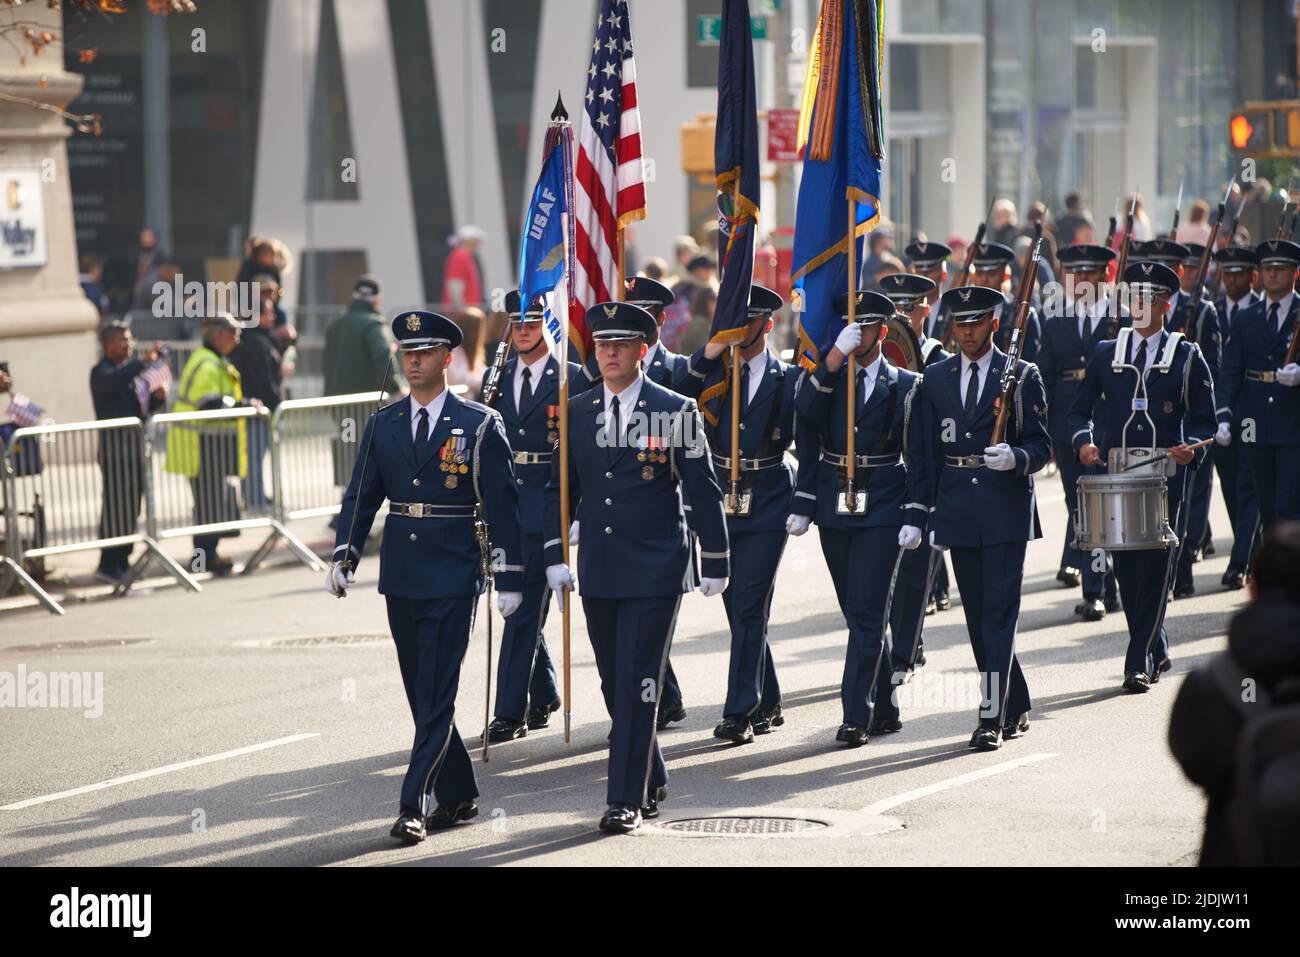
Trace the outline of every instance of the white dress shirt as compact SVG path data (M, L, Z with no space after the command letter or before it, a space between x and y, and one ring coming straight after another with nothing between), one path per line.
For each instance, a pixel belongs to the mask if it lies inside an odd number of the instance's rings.
M1168 337L1166 331L1162 330L1145 340L1140 334L1135 332L1131 337L1130 350L1127 364L1136 366L1137 354L1143 340L1147 343L1144 365L1140 371L1145 374L1149 370L1155 360L1163 350Z
M620 393L613 393L605 383L602 387L604 392L604 408L606 441L609 447L619 447L623 445L628 428L630 414L636 409L643 382L643 376L638 377ZM611 413L612 401L616 394L619 401L619 418L621 433L616 438L613 432L613 417Z
M960 394L961 400L964 405L970 379L970 368L972 364L979 368L979 390L977 394L977 402L987 387L987 381L990 373L993 351L991 347L981 358L973 363L965 353L961 352L961 371Z
M745 398L746 403L752 403L764 376L766 372L766 368L768 352L764 349L745 363L749 370L749 377L747 394Z
M516 409L519 409L522 394L524 370L528 370L530 374L530 387L533 393L537 392L541 380L545 374L545 370L549 357L549 351L542 349L540 358L531 363L518 362L515 370L514 381L514 400Z
M418 413L420 409L425 409L428 414L428 438L432 439L436 424L444 406L447 393L445 386L427 405L420 405L413 395L409 399L411 407L411 434L414 441L419 423Z

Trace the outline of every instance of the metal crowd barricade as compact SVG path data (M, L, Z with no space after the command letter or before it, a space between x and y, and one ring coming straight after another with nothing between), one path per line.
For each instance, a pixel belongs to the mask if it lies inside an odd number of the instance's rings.
M265 408L241 407L208 411L157 414L146 424L150 451L149 534L158 541L187 536L232 537L245 530L267 529L270 533L240 572L249 575L281 539L299 559L315 570L323 571L326 567L308 547L289 532L279 518L275 500L280 494L271 468L271 481L267 482L271 416Z
M117 586L116 593L123 594L147 562L155 558L181 583L195 592L200 588L190 575L162 551L157 540L148 532L142 515L148 486L148 461L143 423L131 417L91 422L34 426L15 430L3 452L3 495L7 543L0 567L15 575L48 611L62 615L63 609L22 567L25 561L78 551L144 544L147 550Z

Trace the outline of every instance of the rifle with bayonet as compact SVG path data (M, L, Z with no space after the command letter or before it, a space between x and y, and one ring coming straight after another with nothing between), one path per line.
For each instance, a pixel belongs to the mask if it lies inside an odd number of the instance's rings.
M1008 360L1003 372L998 396L995 400L996 417L990 445L997 445L1005 440L1008 419L1018 383L1017 368L1023 353L1026 337L1026 327L1041 257L1042 225L1037 222L1029 260L1022 274L1016 298L1016 310L1008 350Z

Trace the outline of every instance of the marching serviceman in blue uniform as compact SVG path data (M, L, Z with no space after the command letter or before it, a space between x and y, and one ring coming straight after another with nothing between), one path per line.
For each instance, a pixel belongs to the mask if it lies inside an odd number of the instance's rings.
M1061 249L1058 256L1064 284L1060 315L1046 318L1042 326L1042 339L1036 363L1043 379L1048 399L1048 426L1067 505L1067 527L1058 580L1072 588L1082 582L1082 603L1075 607L1075 613L1092 622L1119 608L1113 569L1108 557L1085 554L1075 546L1074 519L1077 507L1077 482L1080 475L1089 473L1079 462L1072 445L1068 414L1085 374L1088 358L1102 340L1113 339L1121 322L1117 308L1106 299L1103 286L1108 264L1117 257L1114 251L1102 245L1080 244Z
M548 727L550 715L561 706L553 667L543 635L549 597L543 560L543 497L554 446L558 438L560 364L549 352L543 325L544 301L538 296L522 311L519 292L512 289L506 296L505 309L512 322L514 356L505 365L494 405L501 417L512 454L518 497L524 559L523 600L520 610L507 621L502 638L497 671L497 690L494 718L489 727L489 741L499 743L526 736L528 731ZM571 394L579 394L585 381L576 363L568 363Z
M854 748L866 744L870 735L900 730L901 723L892 692L892 659L885 637L890 592L898 575L902 551L920 546L927 517L918 445L921 438L915 408L922 376L890 364L879 348L887 332L884 323L895 311L892 301L882 294L864 291L856 293L852 322L847 322L830 351L799 389L796 399L800 434L807 430L809 439L797 441L800 480L790 532L801 535L815 519L822 548L849 631L841 693L843 722L835 739ZM856 474L852 491L860 507L847 514L847 457L849 422L846 367L849 354L855 357L857 380L852 428L855 436ZM848 293L839 296L834 305L841 318L849 319Z
M1083 465L1093 467L1108 463L1111 449L1138 450L1138 456L1148 456L1166 451L1177 467L1168 480L1168 514L1175 536L1185 534L1188 468L1199 452L1187 446L1215 435L1214 394L1210 371L1197 346L1163 327L1166 303L1180 289L1177 273L1161 263L1145 262L1130 265L1122 278L1130 292L1131 328L1121 329L1116 339L1097 345L1069 414L1075 449ZM1116 551L1112 554L1128 626L1130 638L1124 666L1124 690L1135 693L1145 692L1171 665L1164 619L1178 546L1176 541L1168 548ZM1168 463L1161 461L1145 467L1166 475Z
M904 252L910 265L910 273L930 280L934 284L925 297L927 308L923 323L924 334L942 342L947 330L947 316L940 308L940 298L948 279L948 259L952 254L952 248L945 243L930 241L914 241L905 248ZM917 330L919 337L923 330Z
M1212 382L1216 382L1220 373L1222 342L1219 320L1214 303L1202 290L1192 291L1205 246L1197 244L1180 244L1166 239L1137 244L1132 255L1132 262L1160 262L1175 272L1180 281L1180 291L1168 302L1164 323L1170 332L1182 332L1188 341L1197 345L1210 370ZM1192 566L1204 548L1210 554L1213 550L1209 527L1209 512L1212 496L1213 450L1208 449L1199 455L1190 472L1187 503L1187 532L1180 548L1173 586L1173 597L1177 599L1195 594ZM1199 296L1196 314L1189 329L1187 323L1190 297L1194 294Z
M728 511L726 520L731 553L731 575L723 598L731 634L730 662L722 722L713 730L716 738L746 744L784 723L779 684L767 632L775 579L786 541L795 476L784 455L794 439L794 398L800 370L777 359L766 349L774 312L782 307L782 298L767 288L753 284L748 298L749 324L741 345L740 450L741 498L738 511ZM729 484L731 468L731 397L727 391L702 410L715 473L724 489ZM698 401L707 383L720 382L724 364L732 360L726 346L709 343L690 358L691 369L706 377L688 376L683 392Z
M1220 487L1233 529L1233 542L1228 566L1220 582L1227 588L1235 590L1244 587L1246 574L1259 542L1259 514L1257 497L1248 459L1238 443L1231 442L1229 437L1217 435L1213 459ZM1230 245L1217 251L1214 256L1224 293L1215 303L1226 351L1233 322L1238 313L1252 306L1262 298L1253 290L1258 274L1258 255L1252 247ZM1221 415L1225 412L1224 391L1220 385L1216 390Z
M1026 731L1031 704L1025 679L1014 651L1027 542L1041 537L1032 475L1044 467L1050 456L1046 393L1037 367L1021 359L1013 371L1018 382L1003 443L991 444L1002 377L1010 359L992 343L998 321L993 314L1006 303L999 290L970 286L951 289L942 297L951 314L960 353L927 369L920 402L926 449L927 498L931 506L931 546L949 549L985 697L970 746L984 751L998 750L1002 737L1015 737Z
M936 610L940 589L945 608L949 607L947 568L942 552L927 547L904 551L889 613L892 642L891 653L895 680L902 680L917 667L925 664L922 635L925 616ZM924 330L930 307L928 297L936 289L934 281L924 276L911 274L891 274L880 277L879 283L884 293L893 303L897 314L907 321L918 338L922 371L950 356L939 341L927 335Z
M427 829L445 828L476 816L478 792L470 759L453 720L461 663L467 649L477 598L485 586L476 518L486 523L499 611L507 619L521 606L523 569L514 471L499 415L487 407L457 398L446 386L445 373L463 333L449 318L419 310L399 314L392 323L411 396L382 408L367 423L353 475L342 501L334 557L325 583L332 594L345 595L376 514L386 498L389 504L380 557L379 591L386 597L388 617L415 729L414 745L401 791L400 814L390 834L407 844L423 841ZM436 796L438 806L430 812L430 795Z
M1293 291L1300 271L1300 245L1287 240L1269 240L1256 246L1264 298L1249 309L1240 310L1233 321L1222 368L1222 406L1229 410L1220 417L1220 434L1243 443L1257 493L1261 526L1265 533L1278 521L1300 519L1300 365L1285 360L1300 314L1300 297ZM1231 425L1223 420L1230 415Z
M1008 294L1002 292L1005 284L1010 281L1015 252L1009 247L994 241L978 244L974 252L971 285L996 290L1002 297L1004 302L996 308L994 318L998 323L993 343L999 350L1004 351L1008 348L1016 305ZM1035 362L1041 338L1041 328L1037 310L1031 305L1024 334L1023 361ZM1038 299L1035 291L1034 302Z
M657 738L656 722L670 644L682 595L695 586L687 521L699 538L702 578L698 589L706 596L720 595L727 586L729 554L722 500L695 403L654 383L642 374L641 360L655 331L654 319L641 307L626 302L599 304L586 312L604 385L570 400L568 453L571 508L579 526L577 582L607 706L613 721L608 769L607 810L599 823L603 831L628 833L636 829L643 817L655 817L666 794L667 772ZM575 588L574 574L562 560L559 469L557 456L546 489L546 575L551 588L558 593ZM681 494L688 490L694 509L684 516Z

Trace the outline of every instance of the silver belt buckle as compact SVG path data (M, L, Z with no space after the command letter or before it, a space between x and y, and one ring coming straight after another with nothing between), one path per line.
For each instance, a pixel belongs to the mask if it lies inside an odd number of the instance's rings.
M528 459L529 453L525 452L514 452L514 463L518 465L528 464Z
M752 503L752 492L747 489L739 492L729 491L724 495L724 511L726 515L736 517L745 517L750 514Z

